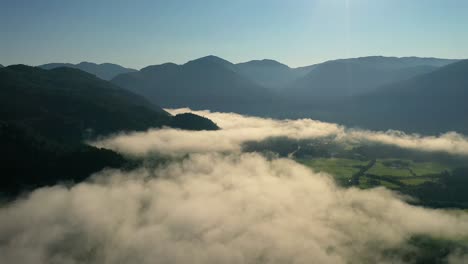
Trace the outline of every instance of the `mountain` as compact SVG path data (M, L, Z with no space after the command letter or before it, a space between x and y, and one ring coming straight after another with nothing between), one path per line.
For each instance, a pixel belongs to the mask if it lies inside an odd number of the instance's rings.
M64 181L80 181L86 178L92 173L107 167L120 168L131 162L119 154L112 151L85 145L82 141L123 131L145 130L152 127L168 126L182 129L203 130L214 130L219 128L211 120L191 114L183 114L172 116L159 107L152 104L141 96L130 92L88 73L72 68L58 68L49 70L21 65L14 65L0 69L0 144L0 165L2 172L0 179L0 194L15 195L23 190Z
M254 60L242 63L239 63L235 65L236 72L251 80L260 85L274 90L279 90L290 84L292 82L308 73L308 69L304 68L293 69L284 64L278 62L274 60L265 59L263 60Z
M104 135L118 131L143 130L153 127L158 127L171 124L173 117L158 106L151 103L141 96L133 93L78 69L66 68L59 68L48 70L21 65L16 65L0 69L0 92L1 96L0 103L0 120L19 122L33 128L47 137L68 141L74 139L81 140L84 133L88 136L97 135Z
M189 130L217 130L220 128L214 123L210 119L203 117L199 116L192 113L180 113L182 114L178 114L173 117L171 122L170 122L169 126L182 129Z
M51 63L38 66L44 69L53 69L61 67L66 67L79 69L86 72L90 73L104 80L110 80L116 76L123 73L133 72L137 71L135 69L125 68L119 65L115 64L108 63L98 64L87 62L82 62L78 64L62 63Z
M39 132L45 136L66 141L82 138L83 133L98 135L108 134L119 130L142 130L154 126L159 126L169 121L170 115L160 108L150 103L142 97L120 88L108 82L80 70L69 68L59 68L48 70L21 65L15 65L0 69L1 100L0 115L0 120L19 122L23 123Z
M0 66L0 68L3 68L4 67L1 63Z
M215 56L209 56L193 60L181 65L171 63L149 66L137 72L122 74L112 79L112 83L120 86L144 96L151 100L151 101L164 107L190 107L198 109L202 108L215 110L245 112L254 110L260 108L264 105L271 105L273 98L272 92L237 73L234 64Z
M411 79L387 85L374 92L360 97L355 100L353 110L356 121L364 124L368 123L378 128L391 128L395 129L404 128L409 131L428 133L440 133L450 131L455 131L468 134L468 103L468 60L463 60L440 68L430 73L415 77Z
M456 61L447 59L408 57L399 58L393 57L371 56L358 58L334 60L315 65L305 76L297 80L287 88L283 90L282 96L291 97L297 100L306 100L312 97L334 97L353 96L363 94L384 85L404 80L433 71L439 67L447 65Z
M303 67L293 68L274 60L266 59L233 64L220 58L209 56L205 60L210 60L226 67L258 85L269 89L274 92L280 92L281 96L303 99L312 96L349 96L362 94L382 85L424 74L456 61L454 60L431 58L407 57L402 58L375 56L347 59L334 60Z

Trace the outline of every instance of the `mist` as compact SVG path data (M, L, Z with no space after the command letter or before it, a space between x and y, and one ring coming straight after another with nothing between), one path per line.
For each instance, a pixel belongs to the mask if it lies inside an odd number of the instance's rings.
M238 263L405 263L403 255L387 253L394 249L413 250L406 242L413 235L425 235L440 238L462 238L468 236L468 219L466 215L422 208L408 205L403 198L383 188L364 190L338 188L328 175L314 172L288 159L268 160L258 154L226 154L207 153L192 155L180 162L174 162L156 169L140 169L130 172L111 170L100 172L87 182L70 187L56 186L36 190L27 196L0 208L0 261L4 263ZM447 260L454 264L468 260L463 252L453 251Z
M284 120L278 120L265 118L246 116L234 113L225 113L205 111L194 111L187 108L166 110L174 114L189 112L206 117L214 121L222 129L217 131L187 131L169 128L157 129L152 129L145 132L139 132L123 134L119 134L90 143L95 146L108 148L131 155L145 155L153 152L171 155L191 153L224 152L240 151L244 142L259 141L272 137L287 137L293 139L314 139L327 137L342 143L354 143L371 142L397 146L402 148L432 152L443 152L456 155L468 155L468 139L464 136L451 131L439 136L423 136L415 134L407 134L403 132L394 130L384 131L375 131L352 129L333 123L328 123L310 119Z
M294 120L279 120L205 111L191 111L215 121L223 129L216 131L186 131L168 128L154 129L145 132L121 133L90 143L96 146L109 148L128 155L150 157L155 153L178 156L162 165L136 168L129 171L117 170L105 170L95 174L85 182L73 185L58 185L38 189L0 207L0 263L243 263L411 263L411 257L420 250L411 243L412 238L420 236L434 239L465 240L468 236L468 216L462 212L423 208L407 203L412 199L382 187L364 190L337 186L331 175L314 171L290 159L265 157L257 153L242 153L242 146L245 142L263 140L270 137L288 137L294 139L316 139L326 137L338 142L374 142L412 149L467 155L468 139L456 133L449 133L436 137L408 135L398 131L379 132L349 129L340 125L308 119ZM464 263L468 260L467 249L453 247L445 259L448 263ZM168 110L173 114L190 111L189 109Z

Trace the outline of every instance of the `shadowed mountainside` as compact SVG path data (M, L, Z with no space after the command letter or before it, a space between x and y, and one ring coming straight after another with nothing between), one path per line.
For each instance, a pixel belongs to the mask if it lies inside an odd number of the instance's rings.
M370 93L358 96L348 97L313 98L309 103L295 104L288 104L289 117L310 117L332 122L336 122L347 125L380 130L394 129L425 134L437 134L452 131L468 134L468 120L466 116L468 112L468 106L466 102L468 98L468 60L463 60L438 69L432 72L401 81L382 86Z
M292 97L299 101L301 98L320 97L336 97L360 95L374 90L383 85L407 79L436 70L439 67L447 65L456 61L444 59L428 58L406 57L402 58L390 57L373 56L367 57L328 61L324 63L318 64L303 77L298 79L288 87L282 90L282 95L288 97Z
M202 108L215 110L230 111L248 112L271 104L274 96L270 90L259 85L237 73L234 64L220 58L213 56L209 56L187 62L186 64L180 65L169 63L159 65L149 66L135 73L121 74L112 80L113 83L132 91L145 96L153 102L164 107L189 107L198 109Z
M145 130L154 127L168 126L178 128L194 130L215 130L219 128L211 120L191 114L183 114L172 116L159 107L150 103L144 98L80 70L69 68L59 68L48 70L21 65L15 65L0 69L0 141L2 147L0 150L2 174L0 178L0 193L8 196L37 187L64 181L76 182L85 179L92 173L107 167L119 168L130 166L131 162L119 154L112 151L85 145L82 141L122 131Z
M372 93L356 98L354 108L356 122L362 123L368 126L384 124L389 129L409 128L411 130L433 132L437 133L449 131L455 131L468 134L468 119L466 118L468 111L468 106L466 102L468 101L468 60L464 60L448 65L430 73L415 77L411 79L387 85Z
M291 68L286 65L276 61L267 59L262 60L254 60L242 63L235 64L235 68L236 72L258 84L276 91L282 89L294 81L308 73L308 69L295 69Z
M37 66L44 69L53 69L61 67L66 67L79 69L86 72L90 73L104 80L110 80L116 76L120 74L131 72L135 72L135 69L127 68L121 66L116 64L106 63L99 64L88 62L82 62L78 64L64 63L51 63Z

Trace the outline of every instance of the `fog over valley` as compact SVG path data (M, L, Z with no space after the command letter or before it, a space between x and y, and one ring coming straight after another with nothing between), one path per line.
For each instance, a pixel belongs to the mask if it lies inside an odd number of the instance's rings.
M147 263L161 262L166 263L307 263L313 260L322 263L360 263L364 262L403 263L406 255L418 250L408 240L413 236L431 236L441 239L464 239L468 234L468 219L466 215L411 206L405 203L402 197L383 188L360 190L355 188L345 189L336 186L329 175L315 172L288 159L268 160L257 154L225 154L206 153L191 155L183 160L152 170L143 168L128 172L109 170L94 175L91 180L68 188L60 185L36 190L29 195L0 209L1 259L7 263L114 263L132 261ZM445 259L451 263L462 263L468 260L465 250L454 250Z
M264 140L273 137L285 137L293 139L314 139L327 138L340 143L372 142L398 146L398 147L432 152L444 152L457 155L468 155L468 139L464 135L453 132L448 132L439 136L422 136L415 134L407 134L400 131L392 130L379 132L375 131L352 129L333 123L328 123L310 119L280 120L240 115L241 114L204 111L193 111L187 108L180 109L166 109L169 113L176 114L190 112L208 118L216 123L222 129L215 131L200 131L194 132L168 128L150 130L143 132L120 134L91 143L96 146L110 148L126 154L142 155L154 152L159 152L163 154L237 151L241 150L243 142Z
M274 0L202 1L173 0L169 1L3 1L0 14L0 264L287 264L468 264L468 102L468 1L452 0L407 1L325 0L291 1Z
M222 129L213 131L191 131L169 128L152 129L147 131L113 135L90 143L95 146L109 148L124 154L150 160L155 155L173 156L168 161L152 166L142 165L130 170L109 169L96 173L87 181L73 185L57 185L37 189L0 209L0 256L5 263L112 263L132 261L143 263L161 262L168 263L308 263L312 260L322 263L406 263L408 256L426 255L424 247L418 243L418 239L463 240L468 236L468 216L460 212L409 205L414 198L381 187L369 189L347 188L336 183L332 175L298 163L293 157L266 156L258 152L243 152L244 143L284 137L294 140L311 140L322 139L344 145L376 143L427 152L439 152L467 157L468 141L464 136L454 133L433 137L410 135L397 131L381 132L348 129L340 125L307 119L293 120L274 120L237 114L183 109L165 109L173 115L189 112L211 119ZM441 258L449 263L463 263L468 260L468 251L464 246L456 244Z

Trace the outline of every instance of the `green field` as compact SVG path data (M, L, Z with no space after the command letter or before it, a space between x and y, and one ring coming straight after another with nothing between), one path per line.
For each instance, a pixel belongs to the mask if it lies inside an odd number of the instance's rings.
M370 188L378 186L384 186L393 189L397 189L404 185L418 185L430 181L437 181L437 177L433 177L439 174L445 170L451 170L451 168L442 164L433 162L416 162L406 159L378 159L374 165L359 178L359 187L364 188ZM325 172L333 175L337 182L343 184L347 184L352 177L352 175L357 173L361 167L365 166L370 162L360 160L340 158L315 158L313 159L298 159L299 162L319 172ZM371 177L373 174L377 177L383 177L377 179Z
M334 176L337 181L343 182L347 182L351 178L353 174L357 173L360 169L360 166L364 166L368 164L368 161L363 161L351 159L335 158L315 158L317 159L299 160L297 161L309 167L318 172L325 172L330 174Z
M367 173L380 176L394 176L403 177L412 176L407 166L399 167L392 167L384 164L384 162L391 162L395 160L393 159L386 159L384 160L377 160L375 164L372 168L367 171ZM410 162L412 161L405 160L405 162Z
M421 176L434 174L438 174L445 170L450 170L451 168L443 165L439 163L431 162L415 162L411 160L389 159L379 159L376 163L367 173L382 176L393 176L402 177ZM397 165L388 165L394 163ZM405 164L399 166L400 163Z
M366 172L369 174L376 175L382 177L393 177L401 183L405 185L418 185L430 181L432 182L437 181L437 178L432 176L439 174L445 170L451 170L450 166L445 166L439 163L431 162L415 162L411 160L385 159L379 159L373 167ZM393 183L381 180L381 185L391 188L398 188L398 186Z
M439 173L445 170L450 170L453 169L449 166L444 166L443 164L432 162L419 162L417 163L413 162L412 169L415 174L419 176Z
M371 188L379 186L383 186L390 189L395 189L399 188L399 185L394 184L394 183L383 180L378 180L372 179L368 177L364 176L362 176L361 178L360 176L359 186L360 188L365 189Z

